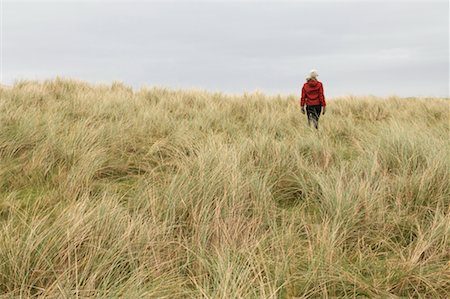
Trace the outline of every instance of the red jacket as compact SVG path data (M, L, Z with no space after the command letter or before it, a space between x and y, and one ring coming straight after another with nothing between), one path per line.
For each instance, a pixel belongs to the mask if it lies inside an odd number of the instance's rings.
M310 80L304 84L302 89L302 93L300 103L302 107L306 104L308 106L316 105L320 105L324 107L326 106L326 103L323 90L323 86L321 82L316 80Z

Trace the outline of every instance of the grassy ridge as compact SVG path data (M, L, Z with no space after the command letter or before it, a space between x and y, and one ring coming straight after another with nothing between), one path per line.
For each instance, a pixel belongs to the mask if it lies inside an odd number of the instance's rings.
M53 297L244 298L344 297L445 297L449 292L449 203L450 193L449 102L443 99L401 99L349 98L330 101L327 114L322 117L320 134L308 127L294 97L267 97L259 93L234 96L194 91L172 91L161 89L143 89L135 91L120 83L104 86L94 86L81 82L56 79L44 82L20 82L8 89L1 89L0 114L0 298L25 297Z

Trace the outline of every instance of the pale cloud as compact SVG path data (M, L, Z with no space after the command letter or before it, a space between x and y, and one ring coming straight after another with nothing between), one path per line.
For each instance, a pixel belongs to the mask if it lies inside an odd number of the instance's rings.
M448 20L448 1L414 1L361 1L350 3L339 1L164 1L109 2L96 0L88 2L84 1L21 2L9 1L4 2L3 40L3 76L8 84L19 78L47 78L59 75L97 82L121 80L136 87L143 85L162 85L172 87L193 87L230 92L259 89L271 93L297 93L305 75L311 67L318 68L328 94L334 96L349 93L386 95L395 94L406 96L423 95L448 96L449 35Z

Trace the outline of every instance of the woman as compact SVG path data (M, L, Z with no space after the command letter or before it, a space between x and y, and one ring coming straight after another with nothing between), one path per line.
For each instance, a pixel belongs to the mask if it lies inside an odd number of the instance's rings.
M308 121L309 126L312 121L316 129L318 129L318 123L321 112L325 115L326 109L326 103L323 90L323 86L321 82L317 80L318 75L316 70L312 69L310 73L306 79L308 81L303 85L301 98L300 102L301 108L302 113L305 114L305 104Z

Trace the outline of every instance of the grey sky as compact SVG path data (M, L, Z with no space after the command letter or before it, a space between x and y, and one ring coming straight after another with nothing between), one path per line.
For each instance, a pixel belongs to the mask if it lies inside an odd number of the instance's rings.
M449 96L449 1L189 1L55 1L51 2L37 1L20 2L3 0L3 81L10 85L17 79L37 79L52 78L58 75L96 82L122 81L135 87L156 85L177 88L197 88L236 93L258 89L270 93L298 93L305 76L311 68L317 68L327 96L356 95Z

